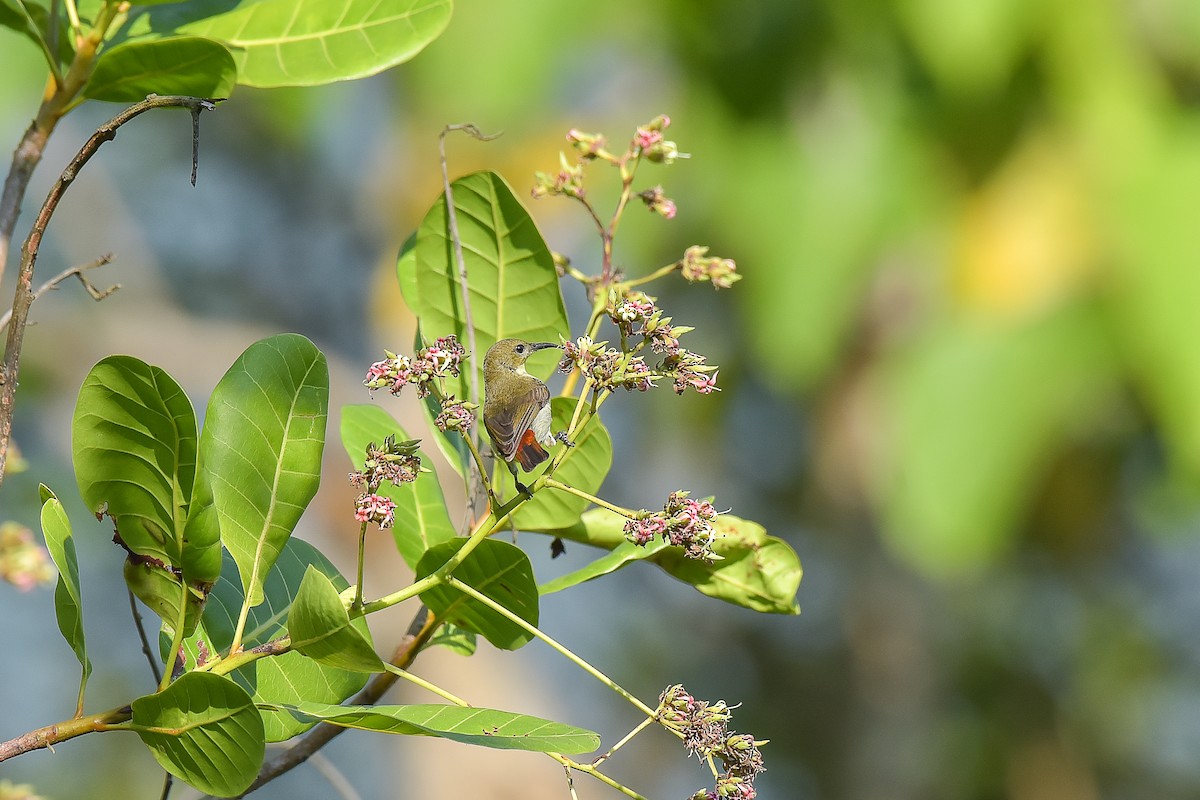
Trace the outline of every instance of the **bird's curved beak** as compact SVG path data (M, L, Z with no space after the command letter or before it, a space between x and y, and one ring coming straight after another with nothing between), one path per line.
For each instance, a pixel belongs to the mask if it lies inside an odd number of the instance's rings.
M530 348L534 351L551 348L561 348L561 344L546 342L541 342L537 343L531 343Z

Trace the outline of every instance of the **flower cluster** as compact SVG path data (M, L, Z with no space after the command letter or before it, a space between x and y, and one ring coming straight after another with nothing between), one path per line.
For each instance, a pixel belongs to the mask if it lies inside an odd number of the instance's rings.
M677 326L655 306L655 299L639 291L626 291L623 295L611 289L608 304L608 316L622 333L623 338L633 335L641 335L652 351L666 356L649 374L651 380L661 377L672 377L675 392L682 395L689 387L702 394L708 394L719 390L716 385L718 368L707 364L704 356L681 347L679 338L694 329L689 326ZM563 368L568 369L568 359L564 359ZM638 345L635 351L643 346Z
M33 533L30 529L15 522L6 522L0 525L0 578L16 586L22 592L30 590L39 585L46 585L55 579L55 572L45 548L36 543Z
M478 406L465 400L457 400L451 395L442 402L442 410L435 419L435 424L438 429L444 432L454 430L468 432L475 422L475 416L474 411Z
M661 115L644 125L638 127L625 152L618 155L606 149L607 139L603 134L582 131L574 128L568 131L565 138L577 155L573 164L566 154L560 152L560 170L556 173L537 172L531 194L536 199L551 196L565 196L585 201L584 166L592 161L603 161L620 169L627 188L633 177L633 168L630 163L636 164L641 159L658 164L668 165L681 158L689 158L688 154L680 152L676 143L665 138L663 132L670 124L669 116ZM638 194L651 210L669 219L675 217L676 204L664 196L661 186Z
M387 436L381 447L371 442L366 449L366 457L362 470L350 473L350 484L366 488L355 500L355 519L360 522L375 522L382 528L388 528L393 524L396 505L391 499L376 493L380 486L385 482L397 485L414 481L421 468L420 458L417 454L419 440L410 440L397 443L394 436Z
M759 747L767 742L755 740L753 736L728 732L731 709L722 701L712 704L688 694L682 685L674 685L665 690L660 698L658 718L663 725L682 734L685 746L691 754L703 760L719 757L726 772L717 778L715 789L698 791L688 800L753 800L757 795L752 782L765 768Z
M688 158L690 155L679 152L677 144L673 141L664 139L663 131L672 123L667 115L660 115L645 126L639 126L636 131L633 144L644 157L651 162L669 165L679 158Z
M636 332L655 314L656 310L653 298L641 292L630 292L620 299L614 291L610 296L608 310L609 317L626 337Z
M716 532L713 524L719 515L709 500L692 500L687 491L675 491L668 497L662 512L642 512L627 521L624 527L625 539L639 546L645 546L657 536L673 546L683 547L685 557L710 561L721 559L712 548L716 538Z
M416 385L419 399L431 394L430 384L435 378L458 377L466 352L454 334L437 339L433 345L423 348L412 358L385 350L386 359L371 364L363 384L372 391L385 388L394 395L398 395L407 384Z
M715 289L730 288L743 276L737 273L735 260L707 256L709 248L697 245L688 248L679 263L683 277L690 282L710 281Z
M659 376L653 372L641 356L607 347L607 342L595 342L588 337L581 337L574 341L563 340L564 355L559 365L560 370L568 373L577 367L583 376L588 379L597 390L609 390L622 387L628 391L647 391L655 386L654 382Z
M659 185L637 194L649 210L667 219L673 219L677 213L677 205L673 200L665 196L663 188Z
M579 154L582 159L591 160L608 155L605 149L606 137L598 133L587 133L573 128L567 132L566 139Z
M668 355L662 366L662 371L674 378L673 388L676 394L683 394L689 387L701 394L708 394L719 390L716 385L719 368L706 364L706 357L679 347L675 353Z
M376 522L382 530L388 528L393 524L396 505L391 499L374 493L364 493L356 499L355 519L362 523Z
M569 163L565 155L560 152L560 171L554 176L541 172L535 172L535 183L531 193L535 199L553 195L560 195L582 199L586 196L586 191L583 185L583 162L573 164Z
M420 458L417 454L420 440L408 440L397 444L394 435L385 438L381 447L371 442L366 449L366 457L362 471L350 473L350 481L353 485L366 487L370 492L374 492L385 481L394 485L411 482L415 480L421 466Z

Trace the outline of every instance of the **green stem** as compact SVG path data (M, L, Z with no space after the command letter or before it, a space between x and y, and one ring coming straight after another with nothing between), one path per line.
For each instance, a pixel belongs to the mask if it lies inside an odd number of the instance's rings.
M638 513L633 510L614 505L596 496L551 478L547 477L543 485L569 493L628 518L632 518Z
M648 275L628 280L624 282L625 286L630 288L646 284L675 272L679 270L681 266L680 260L673 263L662 267Z
M76 5L75 0L65 0L65 5L71 30L77 40L83 37L82 28Z
M470 704L453 694L401 668L385 662L384 666L386 671L398 677L408 681L439 696L456 705L467 707Z
M532 635L538 638L633 705L647 716L653 718L657 712L644 704L639 699L617 684L586 661L502 605L473 587L456 578L452 575L447 575L444 580L445 584L465 593L497 612Z
M549 753L549 755L557 760L565 767L589 775L624 795L635 800L648 800L644 796L639 794L599 771L596 767L586 764L582 764L562 755L555 753Z
M182 593L180 599L180 607L175 626L168 658L164 664L163 674L159 684L159 691L163 690L170 684L175 664L183 641L190 590L186 580L181 580Z
M491 512L482 519L460 549L432 574L380 599L365 603L361 610L361 614L369 614L393 606L444 582L449 574L460 565L481 542L503 526L511 516L528 498L520 493L502 507ZM530 490L534 492L540 487L541 477Z
M353 609L357 610L363 608L364 559L365 553L365 539L368 522L362 522L360 528L360 533L358 543L357 582L355 592L355 597L353 603Z
M630 741L640 732L657 721L655 717L647 717L640 722L637 726L606 752L592 761L592 766L598 766L608 759L618 750Z
M593 307L592 314L585 328L583 335L593 339L597 333L607 307L607 294L598 292L593 300ZM575 369L568 375L560 396L566 397L574 395L575 386L581 374L579 370Z

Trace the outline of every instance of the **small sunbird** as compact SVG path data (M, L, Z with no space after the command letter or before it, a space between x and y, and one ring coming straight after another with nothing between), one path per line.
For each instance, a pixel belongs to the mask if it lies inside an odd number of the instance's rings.
M521 339L507 338L498 341L488 349L484 361L484 381L485 401L483 411L483 422L492 442L495 453L504 460L512 474L518 490L527 496L530 492L518 479L516 464L528 472L548 458L547 448L560 439L551 432L552 415L549 390L546 384L526 371L525 362L534 353L543 349L561 347L557 344L545 342L532 343Z

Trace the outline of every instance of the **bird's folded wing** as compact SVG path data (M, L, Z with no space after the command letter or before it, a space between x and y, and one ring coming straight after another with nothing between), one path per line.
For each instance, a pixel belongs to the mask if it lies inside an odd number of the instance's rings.
M518 420L512 413L502 412L485 415L485 426L503 458L507 461L512 461L522 437L529 428L538 412L549 402L550 396L548 387L543 383L535 382L527 393L510 405L514 409L525 409Z

